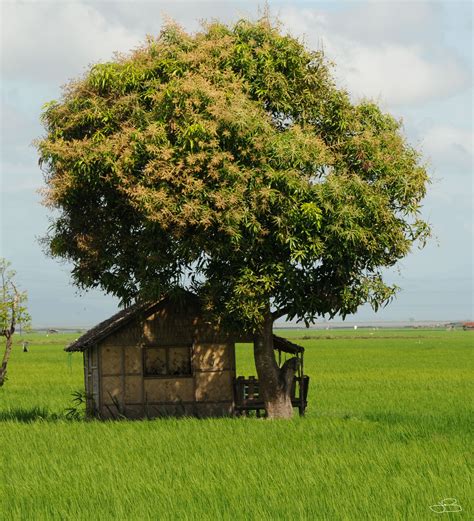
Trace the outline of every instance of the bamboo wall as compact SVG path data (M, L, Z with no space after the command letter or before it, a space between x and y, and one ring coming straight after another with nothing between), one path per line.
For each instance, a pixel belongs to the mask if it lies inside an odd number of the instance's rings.
M193 308L180 309L171 308L169 304L144 320L138 319L105 339L94 348L85 352L85 371L86 391L89 396L88 411L91 416L95 415L105 418L121 417L136 418L171 415L175 416L192 415L200 417L230 415L233 411L233 380L235 376L235 344L214 328L202 322ZM143 349L164 346L187 346L191 347L192 376L145 376Z

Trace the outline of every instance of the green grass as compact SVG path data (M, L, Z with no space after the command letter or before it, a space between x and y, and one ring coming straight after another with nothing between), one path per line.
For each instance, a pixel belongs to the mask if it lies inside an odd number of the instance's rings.
M11 520L195 520L243 519L248 520L377 520L474 519L471 475L469 471L473 385L473 332L429 330L362 330L352 331L279 331L306 347L305 365L311 380L308 412L306 418L271 422L256 419L166 420L131 422L67 421L64 413L72 404L71 392L82 388L82 356L65 354L62 349L75 335L31 335L29 354L16 345L9 369L9 379L0 393L0 519ZM256 374L248 346L238 346L237 361L239 375ZM435 514L428 507L447 497L457 498L463 512Z

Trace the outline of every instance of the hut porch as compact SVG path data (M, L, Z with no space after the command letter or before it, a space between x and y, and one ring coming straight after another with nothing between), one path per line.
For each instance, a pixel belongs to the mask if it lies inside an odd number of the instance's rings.
M274 349L278 352L278 366L282 367L282 352L296 356L298 360L298 372L293 381L290 393L291 401L293 406L298 408L300 416L304 416L307 405L307 399L309 384L309 376L304 375L304 348L285 339L273 334ZM251 411L255 411L258 418L266 414L263 398L260 396L259 381L254 375L247 378L242 375L234 379L234 414L238 416L247 415Z

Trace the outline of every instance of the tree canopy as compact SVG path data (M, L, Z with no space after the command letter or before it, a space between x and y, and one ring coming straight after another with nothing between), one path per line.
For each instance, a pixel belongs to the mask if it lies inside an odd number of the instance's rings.
M13 345L13 336L18 325L29 328L30 318L26 308L27 296L27 292L19 290L15 281L16 272L10 268L11 264L5 258L0 258L0 336L6 337L5 348L0 367L0 387L3 386L6 378L7 368Z
M381 271L406 256L415 241L425 241L430 229L418 214L429 178L416 150L407 143L399 122L370 101L352 102L347 92L336 86L323 52L310 50L265 19L254 22L242 20L230 27L214 21L192 35L172 23L134 52L94 66L80 78L66 85L61 99L47 104L42 115L47 134L37 143L46 183L45 201L55 212L44 244L50 254L73 262L72 279L82 288L99 287L119 297L125 303L185 287L199 293L211 311L252 331L258 328L269 308L273 319L285 315L310 322L320 315L350 314L367 301L376 309L390 300L396 289L384 282Z
M16 272L11 267L11 263L4 258L0 258L0 335L7 337L15 332L17 325L29 326L30 318L26 308L27 296L27 292L19 290L15 281Z

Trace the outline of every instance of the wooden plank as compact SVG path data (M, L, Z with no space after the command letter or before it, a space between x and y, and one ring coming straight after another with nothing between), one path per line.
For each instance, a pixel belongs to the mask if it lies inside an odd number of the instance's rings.
M102 412L103 402L103 396L100 382L101 368L101 348L102 348L101 344L95 344L93 348L96 350L97 372L97 401L98 406L95 414L99 414Z
M195 372L196 388L196 401L200 402L215 401L217 400L222 401L233 401L233 375L231 371L217 371L213 372L205 371L203 372Z
M135 346L126 346L125 349L125 374L142 374L142 348Z
M145 384L145 394L149 404L164 402L179 402L194 401L194 383L192 377L183 378L171 378L148 378L144 380Z
M112 405L118 403L120 403L120 399L122 384L120 376L107 376L101 378L102 405Z
M232 370L234 365L233 360L235 357L233 346L233 344L227 343L196 343L194 347L195 357L195 369L198 371L215 371Z
M143 380L141 375L134 375L132 376L128 375L125 379L125 386L124 403L129 404L144 403L143 386Z
M123 352L123 348L120 346L101 345L100 355L101 369L101 374L104 375L106 374L111 375L120 375L122 371L123 367L122 356Z
M126 347L121 347L120 350L121 356L120 354L121 370L121 391L119 403L120 411L123 415L124 410L125 398L125 351Z

